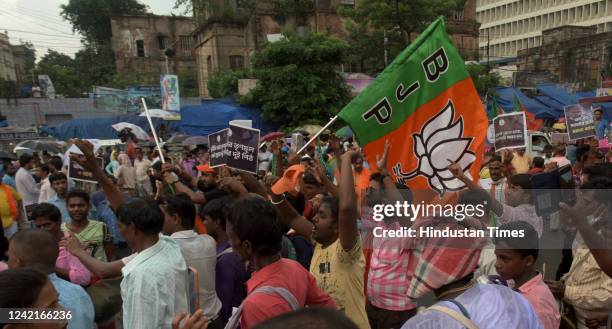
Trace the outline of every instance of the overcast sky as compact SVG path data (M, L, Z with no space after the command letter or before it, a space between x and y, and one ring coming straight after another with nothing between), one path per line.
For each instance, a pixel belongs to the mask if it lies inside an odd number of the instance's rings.
M73 33L71 25L60 16L60 5L68 3L68 0L0 0L0 31L7 31L11 44L17 44L28 41L35 44L37 60L41 57L50 49L65 53L71 56L80 49L80 35ZM172 13L176 15L182 14L181 10L173 9L174 0L139 0L149 6L149 11L159 15L168 15Z

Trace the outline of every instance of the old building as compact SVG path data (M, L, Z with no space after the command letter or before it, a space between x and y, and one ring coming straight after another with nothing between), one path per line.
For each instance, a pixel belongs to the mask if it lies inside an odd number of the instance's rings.
M314 10L297 15L289 15L277 12L271 1L255 1L255 8L241 8L238 0L227 1L223 0L212 1L214 8L195 8L195 22L200 22L194 33L195 41L195 52L198 70L199 91L200 97L208 97L207 81L213 72L226 69L250 69L249 59L256 49L267 41L277 39L285 28L289 28L295 30L299 33L306 30L318 32L325 32L340 38L346 38L348 34L345 28L345 19L337 14L337 7L342 6L355 6L356 0L316 0ZM447 24L453 32L452 38L464 56L466 60L477 59L478 39L478 30L479 26L476 20L476 0L467 0L463 12L458 12L447 20ZM197 13L203 13L204 17L198 17Z
M577 89L595 89L603 76L612 76L612 32L597 33L597 27L565 26L542 31L542 46L519 50L517 61L518 71L516 85L528 87L540 82L558 82L568 84Z
M179 74L179 80L182 74L195 74L196 61L193 51L193 42L192 33L194 29L193 19L189 17L145 15L111 16L112 37L111 42L115 58L117 72L126 74L135 73L154 77L167 72L171 74ZM165 50L169 48L174 50L174 55L166 61Z
M29 48L25 45L11 45L12 48L17 85L20 86L27 85L32 83L33 76L31 71L34 67L35 53L34 49Z
M16 79L15 66L12 49L11 44L10 46L8 35L4 33L0 33L0 79L11 81L15 81Z
M612 0L516 0L512 1L490 0L477 0L477 18L480 23L480 48L482 57L488 52L493 59L516 56L518 51L529 48L538 47L543 44L543 31L548 29L568 25L596 27L598 33L612 31Z

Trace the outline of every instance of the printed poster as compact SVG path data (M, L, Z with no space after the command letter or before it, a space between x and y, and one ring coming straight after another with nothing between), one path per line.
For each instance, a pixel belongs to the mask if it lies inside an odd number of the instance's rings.
M162 75L160 78L161 93L162 99L162 109L169 112L173 114L173 116L166 119L167 120L180 120L180 103L179 86L178 77L175 75Z
M494 146L496 151L507 149L526 148L527 135L525 112L512 112L514 113L503 114L498 116L493 119L494 131L495 131Z

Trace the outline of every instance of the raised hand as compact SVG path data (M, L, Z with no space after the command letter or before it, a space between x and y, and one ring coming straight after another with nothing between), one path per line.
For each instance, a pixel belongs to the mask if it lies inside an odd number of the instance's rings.
M78 147L84 155L70 154L70 159L76 162L84 168L89 171L94 171L99 168L99 164L97 161L93 151L94 149L93 145L89 141L77 139L72 139L70 142Z
M376 157L376 164L380 172L386 171L386 169L388 158L390 146L390 144L389 139L385 141L384 149L382 157L377 154Z

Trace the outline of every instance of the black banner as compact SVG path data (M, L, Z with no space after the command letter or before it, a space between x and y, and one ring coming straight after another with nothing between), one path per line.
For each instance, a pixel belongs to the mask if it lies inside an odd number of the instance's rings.
M227 164L228 155L227 153L228 133L229 129L227 128L209 135L208 137L208 141L210 157L210 167L214 168L220 166Z
M527 135L525 113L523 112L516 112L512 113L497 116L493 121L495 136L494 144L496 152L505 149L524 148L526 144Z
M567 129L570 140L575 140L595 136L596 134L594 123L593 110L590 108L585 107L580 104L575 104L573 105L569 105L564 107Z

